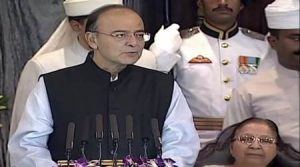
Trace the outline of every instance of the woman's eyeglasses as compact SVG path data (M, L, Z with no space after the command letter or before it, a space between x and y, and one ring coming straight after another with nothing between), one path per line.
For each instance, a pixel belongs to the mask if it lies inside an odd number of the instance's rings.
M266 136L262 136L256 137L252 135L240 135L242 136L235 137L232 141L238 140L240 142L244 144L250 145L254 143L256 141L260 143L262 145L271 145L276 143L276 139L272 137Z

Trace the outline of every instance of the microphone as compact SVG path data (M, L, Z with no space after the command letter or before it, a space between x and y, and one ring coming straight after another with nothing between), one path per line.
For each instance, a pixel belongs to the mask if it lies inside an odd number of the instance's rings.
M119 137L119 133L118 128L116 115L112 114L110 115L109 116L110 124L111 138L112 136L113 146L113 161L115 167L117 164L117 153L118 145Z
M90 117L88 116L86 116L83 121L83 129L82 127L81 138L80 136L81 140L80 139L81 143L81 152L82 156L86 159L85 150L85 148L88 143L89 136L90 122Z
M133 135L133 117L131 115L127 115L126 118L126 138L128 143L128 147L129 155L132 155L132 144L134 136Z
M150 141L147 131L149 128L150 120L144 116L139 120L141 123L141 134L142 138L143 148L144 153L143 158L148 159L148 155L147 151L149 142Z
M161 144L161 140L159 128L158 121L156 118L152 118L151 121L152 132L154 139L156 149L157 147L158 156L161 157L162 153L161 146L162 148Z
M96 117L96 136L98 148L98 158L99 156L98 161L98 165L101 166L103 165L101 165L102 157L102 147L103 131L103 116L101 114L97 114Z
M66 140L66 150L67 166L69 167L69 165L71 157L71 152L73 148L73 144L75 129L75 123L71 122L69 122L68 125Z

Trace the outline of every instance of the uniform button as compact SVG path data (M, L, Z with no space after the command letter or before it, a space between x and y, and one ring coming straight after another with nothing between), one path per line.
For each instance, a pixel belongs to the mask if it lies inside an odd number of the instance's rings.
M228 48L229 44L226 43L222 43L221 46L223 48Z
M227 60L222 60L222 64L225 65L226 65L230 62Z
M224 83L228 83L230 80L230 78L228 77L223 80Z
M227 101L228 101L232 98L231 97L230 95L226 95L225 97L224 95L224 100Z

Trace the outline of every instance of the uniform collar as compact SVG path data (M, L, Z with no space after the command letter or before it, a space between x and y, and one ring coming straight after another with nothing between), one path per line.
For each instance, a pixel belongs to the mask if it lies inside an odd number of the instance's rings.
M239 30L236 22L232 27L225 31L219 29L215 27L214 27L205 21L204 21L200 28L202 32L206 34L207 35L212 36L212 37L220 39L225 40L232 37L233 36L237 34Z

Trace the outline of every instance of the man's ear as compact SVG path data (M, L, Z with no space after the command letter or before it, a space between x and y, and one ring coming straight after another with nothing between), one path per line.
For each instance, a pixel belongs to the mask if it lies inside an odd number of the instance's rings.
M197 12L199 16L204 16L204 12L203 14L204 8L202 0L197 0L197 5L198 7Z
M85 38L89 46L93 49L97 49L98 47L98 43L96 39L96 35L94 33L90 32L86 32L85 34Z
M277 39L278 41L277 37L273 36L274 35L269 35L267 38L268 41L270 45L273 49L275 48L277 44Z
M85 25L83 25L79 22L75 20L70 20L69 23L72 29L76 32L81 32L84 27L83 26Z
M244 9L245 6L242 2L240 6L240 12L243 8Z

